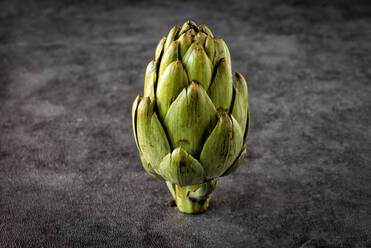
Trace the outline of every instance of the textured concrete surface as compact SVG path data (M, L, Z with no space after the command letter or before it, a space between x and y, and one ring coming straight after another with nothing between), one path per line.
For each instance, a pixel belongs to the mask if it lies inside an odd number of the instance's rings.
M253 3L220 1L215 4L188 2L110 2L53 1L2 1L0 5L0 247L371 247L371 6L359 1L257 1ZM153 58L156 43L175 24L181 25L187 19L207 24L217 36L222 36L230 47L233 69L248 77L249 95L252 117L251 135L248 140L248 155L238 172L221 180L213 196L209 211L203 215L193 216L183 214L162 204L171 198L164 183L146 174L141 165L131 131L131 104L137 94L141 93L146 64Z

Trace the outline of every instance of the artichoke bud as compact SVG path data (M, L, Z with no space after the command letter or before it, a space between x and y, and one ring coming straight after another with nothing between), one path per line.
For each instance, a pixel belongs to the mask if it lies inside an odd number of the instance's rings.
M188 213L197 213L205 211L208 206L211 194L215 188L219 177L227 175L236 171L243 160L246 153L245 143L249 132L250 116L248 101L248 94L246 81L241 74L236 73L234 86L233 81L229 49L221 38L215 38L209 28L205 25L197 25L192 21L188 21L180 28L175 26L169 31L168 35L160 40L156 48L154 60L149 63L145 71L144 88L144 97L137 96L132 107L132 119L133 133L143 167L149 174L165 181L180 211Z

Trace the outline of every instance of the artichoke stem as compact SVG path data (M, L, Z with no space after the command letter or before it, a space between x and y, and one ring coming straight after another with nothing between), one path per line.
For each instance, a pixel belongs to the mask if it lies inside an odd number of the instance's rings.
M216 186L217 180L213 179L212 181L206 182L201 184L185 186L175 185L175 198L176 204L179 210L184 213L193 214L201 213L207 210L209 203L211 194L214 190Z
M192 186L196 186L198 185L186 186L181 187L183 186L176 185L176 199L175 199L177 207L181 212L191 214L201 213L207 210L209 204L210 196L209 196L205 199L198 200L190 198L188 194L189 191Z

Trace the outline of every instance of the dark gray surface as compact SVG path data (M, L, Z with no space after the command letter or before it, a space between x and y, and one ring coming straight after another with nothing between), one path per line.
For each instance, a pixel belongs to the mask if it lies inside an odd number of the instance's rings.
M85 3L39 1L38 5L25 1L0 2L0 247L235 247L371 247L371 24L370 5L344 1L335 3L316 1L309 4L302 1L244 3L220 1L216 4L172 3ZM141 93L146 64L153 58L156 43L175 24L180 25L188 19L207 24L215 34L225 39L231 51L233 70L242 72L248 79L252 124L247 157L238 172L220 180L207 213L195 216L185 215L162 204L171 198L164 183L146 174L141 166L131 130L131 104L137 94Z

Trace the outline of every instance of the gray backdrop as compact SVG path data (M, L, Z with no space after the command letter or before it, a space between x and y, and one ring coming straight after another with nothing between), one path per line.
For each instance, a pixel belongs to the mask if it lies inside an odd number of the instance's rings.
M371 22L371 6L361 1L255 1L251 3L225 0L215 2L147 2L39 1L12 1L0 3L0 247L333 247L371 247ZM131 105L136 95L142 94L145 67L153 57L156 43L174 25L180 25L188 19L207 24L216 35L224 38L231 51L233 70L243 73L248 79L252 123L247 155L241 168L234 174L221 180L212 198L208 213L195 216L186 215L163 205L171 197L164 183L146 174L141 165L131 130Z

